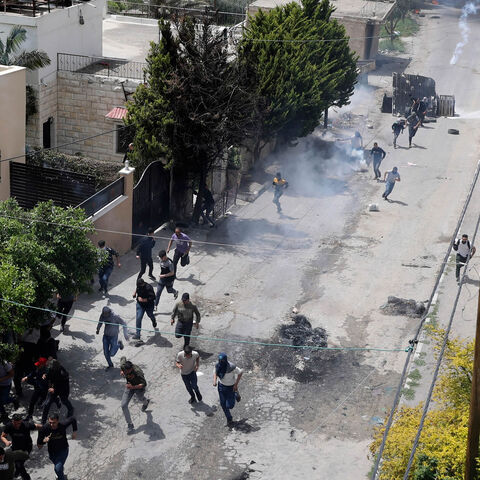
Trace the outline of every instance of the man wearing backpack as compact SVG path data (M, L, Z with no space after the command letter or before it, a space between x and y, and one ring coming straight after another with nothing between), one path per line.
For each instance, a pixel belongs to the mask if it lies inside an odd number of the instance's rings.
M466 264L469 258L473 257L476 251L476 248L470 244L467 234L463 234L461 239L457 239L453 245L453 249L457 252L456 259L456 279L458 284L460 280L460 271L462 267Z

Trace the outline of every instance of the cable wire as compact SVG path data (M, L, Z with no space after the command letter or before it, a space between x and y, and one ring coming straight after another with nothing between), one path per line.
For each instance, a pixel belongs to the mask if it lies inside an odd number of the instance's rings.
M406 379L409 365L414 351L425 322L428 316L433 300L451 253L455 241L463 221L477 183L480 172L480 161L479 161L475 172L469 192L466 199L451 240L440 269L437 275L436 280L429 299L425 313L418 326L414 337L411 341L411 347L408 352L400 379L398 384L396 393L392 407L385 428L382 440L376 458L371 477L371 480L376 480L377 475L387 440L402 393L403 386Z
M391 352L406 352L406 348L400 349L394 349L370 347L324 347L308 345L298 345L266 342L243 340L185 334L181 334L174 332L148 329L144 328L139 328L127 325L127 328L131 330L174 336L178 335L194 339L218 342L232 343L263 346L272 347L279 347L296 349L313 350L346 351L368 351ZM56 316L60 314L56 311L50 309L33 306L10 300L0 297L0 301L20 307L49 313ZM98 320L89 319L69 314L61 314L63 316L92 323L98 324ZM119 324L104 322L101 323L115 325Z
M45 151L54 150L65 147L71 145L83 142L87 140L99 137L104 135L109 134L128 127L127 125L123 125L116 128L112 130L102 132L91 136L78 139L70 142L55 146L51 147L46 147L30 152L24 154L11 157L4 159L0 159L0 163L34 155Z
M425 403L420 422L414 441L407 466L403 479L404 480L408 480L408 476L412 466L420 438L423 429L426 416L428 412L434 389L439 372L441 364L448 342L448 338L450 333L463 285L464 279L467 273L468 264L471 257L469 255L461 278L457 293L443 341L442 347L438 356L435 370ZM477 221L474 234L472 240L472 244L475 239L480 225L480 216L479 214Z

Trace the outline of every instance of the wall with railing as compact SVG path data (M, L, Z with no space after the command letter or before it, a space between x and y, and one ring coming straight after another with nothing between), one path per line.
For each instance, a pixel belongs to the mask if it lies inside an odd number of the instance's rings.
M131 247L132 219L133 205L133 178L134 168L126 167L119 171L120 178L80 204L77 208L83 208L91 221L92 220L97 231L89 237L96 246L99 240L104 240L108 246L116 250L121 254L128 252Z

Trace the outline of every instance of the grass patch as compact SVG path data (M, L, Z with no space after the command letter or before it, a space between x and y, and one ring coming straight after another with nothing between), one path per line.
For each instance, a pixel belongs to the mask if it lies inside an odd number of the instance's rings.
M379 49L385 51L395 51L400 53L404 53L406 52L406 48L404 43L401 39L397 37L392 41L389 39L381 39L379 43Z
M415 35L419 30L419 26L415 19L409 16L408 16L398 22L395 28L397 35L392 41L390 38L382 38L390 36L383 25L380 32L381 39L379 43L379 48L382 50L394 51L405 54L406 48L405 44L400 37L409 37Z

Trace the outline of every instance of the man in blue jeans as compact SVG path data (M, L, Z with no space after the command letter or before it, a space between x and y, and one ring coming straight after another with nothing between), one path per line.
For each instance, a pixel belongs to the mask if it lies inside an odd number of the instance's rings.
M66 431L68 426L72 425L73 432L72 435L72 439L76 439L77 426L77 422L74 417L70 417L61 423L59 420L59 415L56 413L50 415L47 422L39 431L37 442L37 446L40 450L46 443L48 446L48 451L50 459L54 465L54 470L58 480L65 480L66 478L64 474L64 465L67 459L69 452L69 448Z
M157 323L153 311L154 310L155 294L153 287L145 282L142 278L137 278L137 287L132 297L137 299L136 310L136 334L132 338L136 340L140 340L142 324L142 320L145 313L151 319L152 325L155 329L157 327Z
M386 184L385 192L382 195L383 198L388 201L388 197L391 193L392 192L395 185L395 182L400 182L401 180L397 167L395 167L390 171L385 172L384 176L384 180Z
M125 340L128 341L129 337L127 326L124 320L112 311L108 306L104 306L97 325L96 334L98 335L103 324L105 325L103 339L103 347L104 355L107 361L108 366L106 367L106 371L113 367L111 357L115 356L118 351L118 349L123 350L124 347L122 342L118 340L119 330L121 324L123 327L123 332Z
M191 397L188 402L192 404L196 402L195 393L199 402L202 401L202 396L199 390L197 380L197 373L199 366L199 356L198 352L194 351L190 345L185 345L183 350L177 354L176 361L176 365L180 370L181 376L187 390Z
M228 361L226 353L220 353L218 357L218 361L215 367L213 379L213 386L217 386L218 381L218 390L220 403L225 415L227 419L227 427L233 427L233 420L230 411L235 405L235 401L240 401L241 398L238 392L238 384L244 372L234 364Z
M113 257L116 256L117 266L120 267L119 256L118 252L111 248L106 246L106 242L103 240L98 241L98 245L102 253L107 258L102 258L102 262L98 272L99 278L99 282L100 286L99 291L107 295L108 291L108 281L114 267L114 262Z

